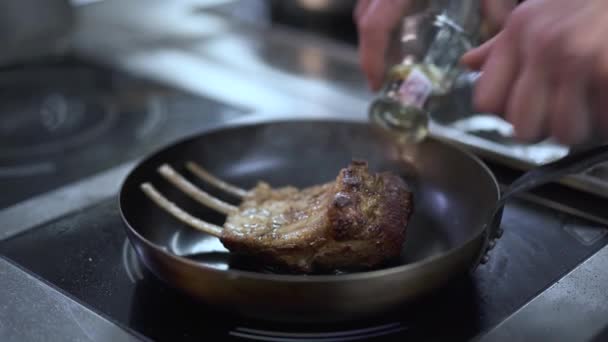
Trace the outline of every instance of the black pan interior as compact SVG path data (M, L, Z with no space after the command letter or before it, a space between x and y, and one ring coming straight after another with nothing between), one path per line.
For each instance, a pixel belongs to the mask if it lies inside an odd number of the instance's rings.
M235 263L217 238L196 231L182 224L156 207L139 189L141 182L151 182L170 199L200 218L219 225L223 223L223 217L197 204L176 190L156 173L156 169L163 163L168 163L205 190L220 198L236 203L234 199L194 179L183 166L189 159L197 162L222 179L244 188L250 188L259 180L267 181L273 186L293 185L303 187L332 180L352 158L368 160L371 170L397 172L409 182L414 192L415 211L409 226L401 260L402 264L418 261L447 251L463 244L480 233L498 197L498 191L493 177L478 161L460 150L440 142L432 140L400 150L376 130L363 123L314 121L288 121L227 128L188 139L160 151L140 164L126 179L121 194L121 209L128 225L147 240L171 253L199 261L202 265L219 269L247 268L241 263Z

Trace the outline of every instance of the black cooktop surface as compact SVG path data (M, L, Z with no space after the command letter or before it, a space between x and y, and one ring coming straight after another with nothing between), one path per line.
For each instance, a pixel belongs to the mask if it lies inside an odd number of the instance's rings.
M116 198L68 216L0 243L0 252L27 269L123 327L155 340L188 341L215 340L240 337L261 340L314 340L318 341L355 340L373 337L396 338L466 340L496 325L608 242L608 236L587 231L575 221L550 210L518 202L508 205L503 222L504 235L492 253L489 262L470 275L457 280L431 297L405 307L401 311L371 320L337 325L299 325L252 321L209 310L206 306L166 286L145 269L139 261L127 240L118 210Z
M0 209L91 175L150 152L178 138L194 133L211 124L248 113L246 109L231 107L208 98L165 87L98 66L69 62L0 69L0 187L2 191L0 198Z

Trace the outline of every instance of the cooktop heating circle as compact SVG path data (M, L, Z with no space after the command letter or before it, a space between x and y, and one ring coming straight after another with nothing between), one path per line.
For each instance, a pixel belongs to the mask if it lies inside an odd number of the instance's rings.
M0 151L0 156L20 159L59 153L64 153L71 149L81 147L92 142L97 138L110 131L117 121L117 114L112 105L99 98L70 94L66 92L50 92L46 93L30 94L22 96L14 96L6 95L0 97Z

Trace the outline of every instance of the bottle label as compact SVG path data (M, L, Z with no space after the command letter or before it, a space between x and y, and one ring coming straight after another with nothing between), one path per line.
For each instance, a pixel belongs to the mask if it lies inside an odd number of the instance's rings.
M426 101L432 92L433 86L431 80L422 71L417 68L413 68L407 77L403 82L399 88L398 93L399 98L403 103L421 108L423 107Z

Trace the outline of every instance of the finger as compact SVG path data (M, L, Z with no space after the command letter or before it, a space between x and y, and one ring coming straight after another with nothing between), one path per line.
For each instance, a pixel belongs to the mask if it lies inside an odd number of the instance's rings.
M372 0L358 0L354 12L354 18L355 22L359 22L361 18L367 10L371 1Z
M517 6L518 0L486 0L482 2L482 10L485 23L488 25L491 32L495 32L499 30L503 27L511 11Z
M537 65L530 63L523 71L515 83L509 102L507 105L506 118L514 127L516 138L526 141L533 141L541 137L545 129L546 120L544 120L547 115L547 102L551 87L544 69L538 68Z
M548 103L550 94L554 93L552 75L559 72L559 61L555 57L560 42L561 32L558 21L560 16L547 16L528 24L526 34L519 38L521 50L520 57L522 61L521 72L518 76L510 95L505 116L507 120L513 124L517 138L526 141L533 141L539 138L546 130L548 123Z
M515 41L512 35L505 30L496 40L493 44L489 55L483 66L481 75L477 83L474 96L475 105L479 111L500 114L504 113L505 106L513 83L519 70L519 58L516 51Z
M591 113L591 121L592 133L595 138L601 138L603 139L608 138L608 98L603 94L603 90L608 86L608 83L604 83L604 86L594 86L593 92L590 96L590 99L592 108L590 109Z
M584 26L584 31L576 34L581 35L577 41L581 45L581 49L589 51L591 47L600 47L593 62L591 62L593 73L590 72L588 76L591 77L591 87L589 97L591 104L591 121L592 133L597 135L601 138L608 138L608 97L605 93L608 86L608 45L604 44L605 38L608 34L608 26L602 24L605 20L604 14L605 10L594 8L590 8L596 15L593 20L587 20L588 25Z
M566 80L561 82L558 86L553 99L554 103L550 109L552 114L550 118L551 134L556 138L558 142L568 145L572 145L582 143L590 133L590 110L585 98L586 94L583 90L582 83L579 82L575 83Z
M566 64L560 76L549 108L551 116L550 118L551 134L561 143L569 145L577 144L583 142L590 133L590 107L587 102L588 97L587 86L589 71L589 66L585 58L580 60Z
M361 66L368 79L368 81L372 90L378 90L382 83L385 57L391 33L397 26L402 17L402 13L408 9L411 4L411 0L397 0L393 1L377 0L370 3L368 9L362 17L358 26L360 39L359 50Z
M594 133L604 137L608 138L608 96L606 96L605 91L608 87L608 48L604 48L602 52L599 55L593 67L597 72L594 73L592 88L590 92L590 99L592 102L592 124Z
M549 109L551 116L551 132L560 142L570 145L582 143L590 136L594 119L590 102L590 91L593 80L592 75L593 66L597 65L600 56L597 52L598 47L604 46L605 29L601 29L604 16L600 14L601 10L594 6L588 6L572 14L564 16L560 23L567 34L562 34L561 49L552 63L554 74L558 75L556 90ZM586 25L579 25L582 21Z
M593 125L593 133L597 139L598 138L608 142L608 98L602 95L599 101L599 105L593 113L591 118Z
M465 53L461 58L460 62L467 67L472 70L480 70L484 64L491 52L494 44L496 40L499 36L494 37L478 47L471 50Z
M527 50L531 50L526 45L526 37L535 36L532 32L528 32L538 18L539 9L546 5L543 0L530 1L520 7L511 14L504 30L496 37L489 55L482 68L482 74L477 85L474 101L479 110L504 115L508 106L510 94L522 68L522 64L526 57ZM548 14L539 18L552 18Z

